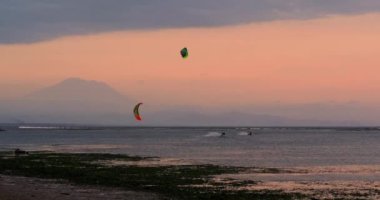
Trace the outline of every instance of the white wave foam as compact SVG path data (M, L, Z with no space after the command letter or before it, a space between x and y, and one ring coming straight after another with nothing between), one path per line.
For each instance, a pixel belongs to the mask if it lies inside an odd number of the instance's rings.
M250 134L247 132L239 132L238 135L241 136L248 136Z
M17 128L22 129L63 129L60 127L55 127L41 126L20 126Z
M205 135L203 136L206 137L219 137L223 134L219 132L210 132Z

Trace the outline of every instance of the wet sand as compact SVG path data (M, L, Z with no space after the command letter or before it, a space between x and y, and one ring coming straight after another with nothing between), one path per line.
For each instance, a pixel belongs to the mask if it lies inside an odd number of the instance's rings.
M167 158L149 158L139 161L129 161L111 160L94 162L94 163L101 164L107 166L132 166L149 167L153 167L172 166L179 166L192 165L203 164L201 163L186 161L181 159Z
M280 169L274 173L263 173L262 170L256 169L249 170L236 174L225 174L215 177L215 181L222 182L225 180L250 180L257 181L257 184L237 188L237 190L268 191L273 191L280 190L289 193L299 193L317 199L352 199L375 200L380 199L380 165L363 166L355 165L349 166L340 166L318 167L284 169Z
M144 192L127 191L119 189L103 187L89 186L82 186L71 184L66 181L62 181L25 177L0 175L0 200L76 200L121 200L125 199L142 200L155 200L160 199L158 195L152 193Z
M345 199L349 200L353 199L374 200L380 199L380 165L346 165L344 166L326 166L283 168L245 168L237 173L230 173L213 176L212 181L204 184L196 185L188 185L195 188L205 188L221 187L228 191L250 191L255 193L270 192L268 193L281 191L287 194L300 194L306 197L305 199L322 199L326 200L339 199ZM32 199L45 200L56 199L54 200L85 199L97 200L104 199L110 200L123 199L149 200L160 199L158 194L144 192L126 191L118 188L76 185L64 180L54 180L15 176L0 175L0 200L27 200ZM182 159L164 158L159 158L153 157L139 160L124 160L116 159L89 161L89 162L110 167L115 166L129 166L150 167L173 166L185 166L192 163Z

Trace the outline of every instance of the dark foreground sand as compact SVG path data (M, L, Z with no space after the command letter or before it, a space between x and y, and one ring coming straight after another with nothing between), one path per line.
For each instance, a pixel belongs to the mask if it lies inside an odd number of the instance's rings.
M26 177L10 176L0 175L0 200L106 200L120 200L124 199L137 200L153 200L160 199L158 195L150 193L144 192L124 191L124 190L92 186L80 186L71 184L65 181L50 180Z

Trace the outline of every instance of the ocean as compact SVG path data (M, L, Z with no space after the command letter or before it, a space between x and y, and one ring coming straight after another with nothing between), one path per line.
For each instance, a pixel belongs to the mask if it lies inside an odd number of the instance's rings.
M185 128L151 127L111 127L91 128L87 129L78 127L67 129L67 127L41 127L37 128L27 127L21 128L8 126L6 131L0 132L0 150L11 150L18 148L29 150L47 150L63 152L80 152L117 153L144 156L154 156L178 159L196 163L207 163L233 166L256 167L273 167L282 168L305 167L350 166L356 165L365 166L380 165L380 130L376 128L280 128L256 128L248 127L232 128L214 127L210 128L200 127ZM227 133L224 137L220 137L221 132ZM252 132L252 137L246 134Z

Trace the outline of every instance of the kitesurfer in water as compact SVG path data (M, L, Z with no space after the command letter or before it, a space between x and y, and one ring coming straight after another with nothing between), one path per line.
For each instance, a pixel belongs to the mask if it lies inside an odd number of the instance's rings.
M220 136L221 137L223 137L227 134L224 132L222 132Z
M16 156L21 155L25 155L30 154L26 151L22 150L18 148L16 149L15 149L14 153Z

